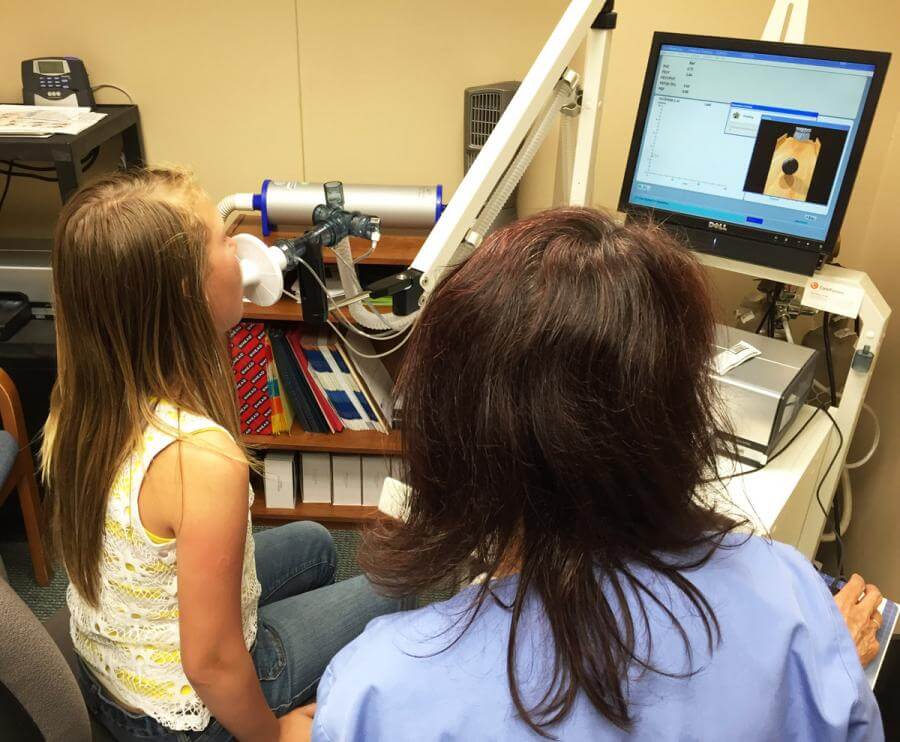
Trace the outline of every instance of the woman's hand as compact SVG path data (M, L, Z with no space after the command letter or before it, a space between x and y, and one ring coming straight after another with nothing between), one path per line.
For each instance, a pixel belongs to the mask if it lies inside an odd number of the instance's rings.
M877 656L879 646L876 634L882 623L882 618L878 609L882 600L882 594L876 586L866 583L860 575L854 574L843 588L834 596L838 607L846 622L862 665L866 666Z
M308 712L308 707L300 707L279 718L278 720L279 732L278 742L307 742L311 739L312 729L312 714Z

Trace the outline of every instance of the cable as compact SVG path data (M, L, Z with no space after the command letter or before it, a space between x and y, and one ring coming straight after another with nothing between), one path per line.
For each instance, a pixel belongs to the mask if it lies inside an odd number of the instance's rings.
M0 163L7 164L13 164L15 168L36 172L56 172L56 166L40 166L32 165L14 160L0 160ZM83 166L90 160L92 165L99 152L99 146L92 149L88 154L81 158ZM85 166L90 168L90 165Z
M841 513L839 521L839 531L842 537L847 533L852 517L852 486L849 472L846 467L842 467L841 478ZM833 542L835 539L835 531L823 532L819 542Z
M873 420L875 427L875 431L872 444L868 452L861 458L855 462L845 464L845 468L849 470L860 468L871 460L879 445L880 441L880 423L876 414L872 408L867 403L863 403L863 409L869 413Z
M0 160L0 164L6 164L10 175L8 176L36 180L43 182L58 183L58 177L39 175L36 173L53 172L57 171L55 167L43 167L24 164L13 160ZM93 148L86 156L81 159L82 171L85 172L91 168L95 163L98 157L100 146ZM14 168L29 171L27 172L16 172Z
M830 328L830 314L827 312L823 312L823 322L822 326L826 366L828 377L830 390L831 406L836 407L838 403L833 361L831 349Z
M790 327L790 323L788 317L786 316L782 318L781 325L785 335L785 341L791 344L795 344L793 334Z
M103 83L95 86L90 89L92 93L102 89L113 89L118 91L122 93L127 97L130 104L134 105L134 102L131 96L127 91L122 88L112 84L107 84Z
M11 177L31 179L43 182L54 183L58 183L58 178L45 176L29 173L16 172L12 171L10 173Z
M766 462L753 468L721 478L721 481L728 481L755 473L763 469L780 456L788 449L810 424L815 417L817 411L822 408L816 407L800 428L787 442L784 446L767 458Z
M322 289L325 294L329 307L329 312L335 311L341 322L351 330L365 338L372 340L390 340L400 336L406 331L406 328L389 335L372 335L361 330L341 316L338 307L334 306L334 303L328 295L328 290L325 284L311 266L302 258L297 258L299 264L305 267L311 274ZM285 290L282 291L300 303L300 297Z
M770 301L765 312L762 318L754 333L754 334L758 334L762 328L767 322L771 313L772 313L774 306Z
M2 208L8 194L12 178L12 167L11 163L7 163L6 180L2 194L0 197L0 211L2 211Z
M331 320L326 320L327 324L343 342L349 351L360 357L368 359L380 359L396 352L405 345L411 334L411 328L406 328L405 330L390 336L373 336L362 332L357 328L342 318L342 322L349 328L369 339L383 341L392 339L406 332L406 336L396 345L392 348L382 353L376 354L368 354L361 351L354 347L349 341L347 336L341 333L336 325ZM300 303L300 297L285 289L282 292Z
M821 410L830 420L839 437L839 444L816 489L816 500L827 522L828 518L828 514L821 500L821 489L844 446L844 438L843 433L834 418L826 408L822 407ZM836 512L835 515L835 541L838 553L838 568L839 576L843 577L844 573L843 564L843 545L841 537L839 524L836 520Z
M352 261L354 265L364 261L366 259L374 252L377 246L378 241L372 239L370 247L366 252L356 258ZM336 255L339 254L335 252Z
M875 429L873 437L873 441L868 451L858 460L854 462L845 463L845 468L850 470L860 468L871 460L878 448L880 443L880 422L878 417L873 408L867 403L863 403L862 408L865 411L871 416ZM817 380L813 380L813 387L822 392L828 392L828 388L823 384ZM838 391L836 396L839 402L842 396L842 392Z
M778 318L778 303L780 300L784 285L778 282L773 290L772 305L773 308L769 318L768 336L771 338L775 337L776 326Z
M405 345L412 333L412 329L410 328L403 340L389 350L378 354L366 354L353 347L346 336L341 334L336 325L329 320L327 323L343 342L348 349L357 356L368 359L380 359L396 352Z
M15 162L15 166L21 169L38 172L55 172L56 168L53 166L38 166L30 165L19 162ZM7 163L11 161L0 161L1 163Z

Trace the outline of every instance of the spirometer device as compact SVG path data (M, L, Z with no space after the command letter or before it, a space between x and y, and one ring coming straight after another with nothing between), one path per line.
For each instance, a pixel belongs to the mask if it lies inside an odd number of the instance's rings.
M723 325L717 325L715 344L715 368L712 375L728 413L730 429L721 432L735 443L740 458L759 465L765 464L777 452L786 432L807 400L813 383L819 351Z

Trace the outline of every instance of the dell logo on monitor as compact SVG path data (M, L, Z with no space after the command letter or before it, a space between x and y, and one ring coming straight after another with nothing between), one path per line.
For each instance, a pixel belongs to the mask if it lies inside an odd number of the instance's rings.
M713 221L709 221L708 226L712 229L723 232L727 232L728 228L727 224L720 222Z

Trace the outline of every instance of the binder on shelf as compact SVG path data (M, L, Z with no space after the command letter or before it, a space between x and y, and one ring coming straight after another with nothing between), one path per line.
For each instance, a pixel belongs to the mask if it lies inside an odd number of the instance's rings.
M332 488L334 505L362 505L361 459L360 455L332 455Z
M324 392L332 406L346 428L357 431L377 429L377 424L372 421L372 416L365 410L363 397L348 370L345 375L332 355L327 334L320 336L305 334L301 340L302 351L306 356L314 379Z
M305 453L301 455L302 484L301 495L303 503L323 503L332 504L332 480L331 457L328 453Z
M363 416L367 421L370 428L386 434L388 430L386 420L377 413L357 370L355 360L349 359L349 354L335 338L324 334L319 334L320 346L326 355L330 354L332 365L336 370L338 379ZM322 346L323 341L327 344Z
M270 451L264 456L264 493L266 507L270 509L293 509L296 505L296 495L298 480L297 455L293 452Z
M276 364L280 375L285 384L285 388L298 416L301 427L307 432L322 433L327 433L331 431L315 400L313 392L310 388L299 366L283 330L272 327L269 332Z
M377 358L366 358L365 355L375 355L374 345L367 339L354 339L354 346L364 355L350 354L341 349L348 366L362 392L381 427L383 432L388 432L393 424L393 381L383 362Z
M389 458L385 456L374 456L368 455L362 457L362 505L378 506L385 479L391 476L391 463Z
M344 425L324 392L313 376L306 356L302 348L302 335L297 329L286 332L286 337L298 366L313 394L316 402L332 433L338 433L343 431Z
M272 408L268 388L268 378L267 367L270 359L267 350L265 327L261 322L245 322L240 323L229 332L229 348L236 390L241 432L248 435L271 435L273 431L271 422Z
M272 427L274 435L282 435L290 432L293 424L293 409L281 382L271 345L267 336L267 351L269 358L267 369L269 394L272 406Z

